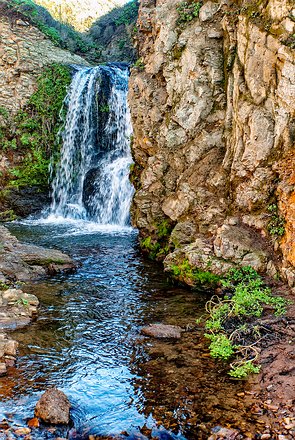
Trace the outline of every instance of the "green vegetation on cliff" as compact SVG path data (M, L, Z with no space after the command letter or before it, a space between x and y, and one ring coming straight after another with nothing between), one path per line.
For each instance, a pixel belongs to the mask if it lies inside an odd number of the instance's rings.
M11 158L11 161L18 164L14 168L10 169L8 175L2 175L2 185L19 187L28 186L37 186L41 189L48 187L49 169L50 158L53 154L58 153L60 147L58 138L58 134L63 124L63 117L62 110L64 101L71 78L70 69L65 66L54 64L44 69L38 80L38 86L36 91L31 97L25 107L12 117L4 108L0 109L1 118L0 129L0 142L2 149L7 157ZM19 160L15 159L16 156Z
M92 26L89 31L89 35L96 45L101 47L100 61L126 61L134 62L137 57L133 42L133 38L134 32L137 32L136 24L138 13L139 4L138 0L133 0L119 8L115 8L108 13L97 20Z
M184 1L178 4L177 9L178 14L179 16L178 20L178 24L181 24L186 23L191 21L199 16L199 12L203 3L200 1L190 0L192 1Z
M148 236L140 240L140 246L143 251L147 254L150 259L154 260L163 261L165 257L169 251L169 240L171 232L173 228L173 224L169 220L165 219L154 226L154 232L153 236Z
M190 265L188 260L184 260L179 266L175 264L171 266L171 273L173 278L185 283L193 286L196 288L208 288L212 289L217 286L218 282L220 281L220 277L208 271L203 271L197 268L194 268Z

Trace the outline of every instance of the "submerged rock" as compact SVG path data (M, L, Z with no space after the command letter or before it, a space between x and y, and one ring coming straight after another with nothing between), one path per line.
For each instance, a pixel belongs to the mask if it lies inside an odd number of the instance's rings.
M235 429L231 429L220 427L219 426L214 428L213 427L212 433L213 433L209 438L208 440L219 440L223 439L228 440L237 440L241 438L239 431Z
M39 303L38 298L34 295L26 293L19 289L8 289L4 291L0 291L0 329L14 329L18 327L22 327L29 324L33 318L37 315L37 310ZM1 339L0 342L1 345Z
M46 391L41 397L36 406L35 411L35 416L41 419L43 422L56 425L58 424L62 424L66 425L69 424L70 418L70 411L71 405L66 395L61 391L56 388L51 388Z
M151 324L148 326L144 327L141 329L141 333L147 336L148 336L156 338L172 338L177 339L181 338L181 332L183 331L179 326L160 324Z

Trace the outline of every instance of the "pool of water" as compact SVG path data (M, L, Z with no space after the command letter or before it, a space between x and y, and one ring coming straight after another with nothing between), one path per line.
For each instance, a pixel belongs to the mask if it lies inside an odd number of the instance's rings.
M75 273L68 275L60 275L25 287L26 291L37 295L41 304L38 320L28 327L12 333L12 337L20 342L20 354L16 368L11 369L9 377L0 378L0 417L7 417L21 424L33 416L35 404L44 390L53 385L64 391L71 401L73 425L67 435L71 438L84 438L88 435L109 435L137 431L144 428L148 433L154 427L160 428L168 438L196 439L206 437L206 430L219 423L236 424L245 416L245 408L234 398L243 386L228 379L223 368L218 368L210 358L200 332L196 325L196 319L203 314L206 296L171 286L159 265L143 258L138 249L136 232L129 228L114 230L73 223L68 225L47 223L41 224L28 222L27 224L10 224L9 229L23 241L60 249L70 254L81 265ZM157 322L181 325L188 330L178 342L149 340L140 336L141 326ZM42 434L38 433L34 438L42 438Z

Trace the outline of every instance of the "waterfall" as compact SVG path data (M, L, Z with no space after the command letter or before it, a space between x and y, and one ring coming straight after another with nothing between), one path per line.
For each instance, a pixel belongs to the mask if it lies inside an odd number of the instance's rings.
M129 210L133 192L133 188L129 181L129 168L132 161L130 149L130 137L132 133L130 115L127 103L128 79L129 75L127 66L111 64L92 68L77 66L66 101L68 109L64 130L62 134L63 144L58 166L53 171L54 175L52 186L52 203L50 209L50 217L62 218L78 220L87 220L105 225L109 224L125 226L129 224Z

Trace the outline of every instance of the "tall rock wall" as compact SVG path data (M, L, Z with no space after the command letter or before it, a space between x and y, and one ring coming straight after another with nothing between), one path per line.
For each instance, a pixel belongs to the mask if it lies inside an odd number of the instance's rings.
M237 264L251 265L259 271L266 271L273 276L279 272L293 285L295 260L295 177L294 172L295 120L295 8L292 0L234 1L227 0L196 2L188 2L201 6L198 17L181 21L179 8L184 4L178 0L142 0L139 15L137 44L141 58L132 72L129 97L134 127L133 153L135 162L132 175L136 188L132 211L133 223L140 230L142 247L159 258L167 255L164 263L167 270L187 259L191 266L220 273Z

